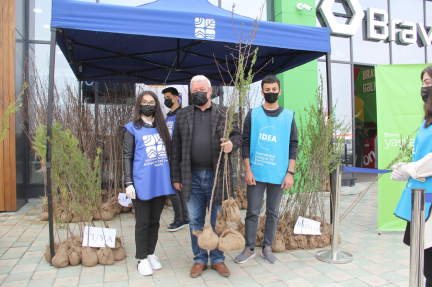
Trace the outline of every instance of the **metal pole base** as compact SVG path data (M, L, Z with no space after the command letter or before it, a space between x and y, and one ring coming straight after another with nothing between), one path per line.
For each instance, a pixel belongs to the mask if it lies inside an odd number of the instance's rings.
M338 253L333 253L332 250L319 250L316 255L317 259L328 263L339 264L344 264L349 263L353 261L353 255L347 252L341 251L336 252Z

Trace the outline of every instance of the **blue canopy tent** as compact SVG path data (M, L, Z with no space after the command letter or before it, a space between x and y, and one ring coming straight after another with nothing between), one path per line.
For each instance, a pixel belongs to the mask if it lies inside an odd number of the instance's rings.
M235 72L235 64L231 55L235 51L243 25L243 37L248 34L255 23L254 19L238 15L217 7L205 0L160 0L136 7L94 3L71 0L52 0L51 41L48 101L47 136L51 137L55 52L57 43L79 81L127 82L151 84L188 84L193 75L206 75L215 86L231 80L228 72L219 72L216 61L232 72ZM327 72L329 108L331 108L330 60L330 33L329 28L311 27L263 21L259 25L257 34L253 42L253 48L258 47L258 58L253 68L256 73L253 81L258 81L270 74L277 74L299 66L325 55L327 60ZM50 237L52 236L51 146L48 140L46 157L48 206L50 217ZM54 244L51 237L51 256L54 254ZM233 22L237 30L237 34L233 27Z

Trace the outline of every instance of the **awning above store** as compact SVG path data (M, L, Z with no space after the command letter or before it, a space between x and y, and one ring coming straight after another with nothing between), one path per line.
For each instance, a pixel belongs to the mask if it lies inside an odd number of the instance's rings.
M148 84L188 84L192 76L200 74L207 76L216 85L222 83L222 78L229 82L230 76L224 71L221 76L215 61L234 71L235 67L231 53L236 54L236 47L243 27L243 39L247 36L255 22L253 19L238 15L217 7L205 0L161 0L137 7L133 7L68 0L53 0L51 27L57 29L56 41L78 79L110 82L140 82ZM299 66L324 55L330 51L330 32L328 28L311 27L263 21L259 25L253 45L259 48L257 61L253 68L260 71L256 74L254 81L260 80L268 74L277 74ZM234 31L232 18L238 33Z

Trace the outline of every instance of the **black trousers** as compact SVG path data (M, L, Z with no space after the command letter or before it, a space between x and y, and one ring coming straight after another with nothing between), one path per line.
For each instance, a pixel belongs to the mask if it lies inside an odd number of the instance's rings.
M432 247L428 249L424 250L424 275L426 279L426 283L425 286L428 287L432 287ZM405 232L403 241L406 245L410 246L410 222L407 222L407 226Z
M362 167L364 151L363 148L363 146L359 147L356 147L355 152L356 150L356 162L355 166L358 167Z
M155 248L157 243L158 235L158 231L160 226L159 222L166 198L166 196L160 196L154 198L150 200L143 201L138 199L133 200L134 207L135 211L135 220L136 218L135 231L136 257L138 259L146 259L148 255L154 254Z
M181 191L176 191L176 193L168 196L172 204L172 205L174 212L174 219L175 221L184 222L189 220L188 216L188 212L186 203L183 198Z

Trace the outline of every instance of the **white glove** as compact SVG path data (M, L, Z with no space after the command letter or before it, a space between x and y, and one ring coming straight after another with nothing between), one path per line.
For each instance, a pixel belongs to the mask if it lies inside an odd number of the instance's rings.
M427 177L428 177L432 176L432 153L429 153L424 157L416 162L413 162L408 164L406 169L407 171L413 179L423 182L425 182Z
M130 186L126 187L126 196L131 199L136 199L136 193L135 189L133 185L128 185Z
M406 181L411 177L409 173L406 170L407 164L403 162L401 162L396 165L392 166L393 171L390 177L393 181Z

